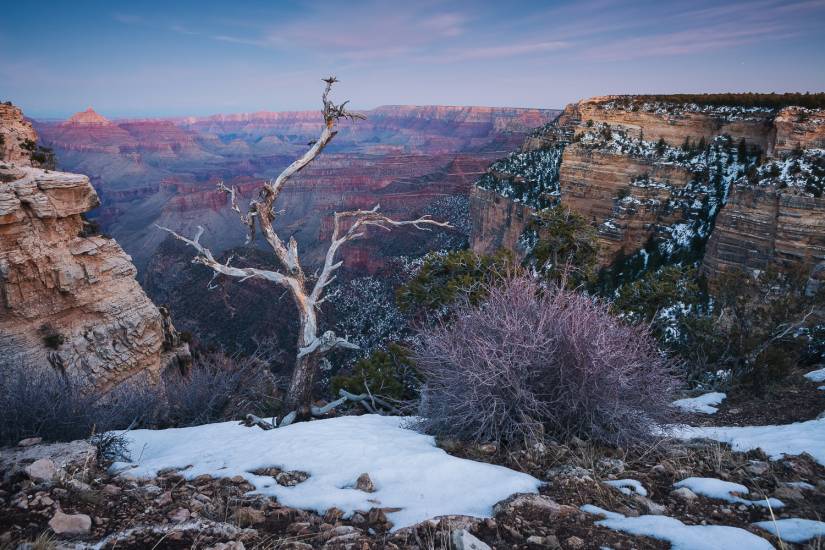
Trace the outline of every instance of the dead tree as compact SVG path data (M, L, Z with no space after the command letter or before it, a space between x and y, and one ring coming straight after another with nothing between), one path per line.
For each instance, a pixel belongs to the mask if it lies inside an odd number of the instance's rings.
M194 237L189 239L165 227L159 227L196 250L197 254L191 262L202 264L213 270L216 276L222 275L240 279L263 279L286 288L292 297L297 309L299 328L295 365L285 400L285 410L290 411L281 422L281 426L310 416L321 409L312 410L312 389L319 366L325 355L336 348L357 349L357 346L329 331L319 335L318 316L327 286L335 279L335 271L340 268L343 262L335 258L342 244L364 237L369 226L391 231L393 227L410 226L422 230L430 230L427 226L450 227L449 223L436 221L427 216L405 221L394 220L380 213L378 204L372 210L359 210L334 213L332 238L322 267L316 278L307 276L299 260L297 241L291 236L286 244L273 227L276 216L275 202L289 178L310 164L336 135L336 125L340 119L358 120L366 117L346 110L346 101L337 106L329 98L330 91L337 78L329 77L322 95L324 126L319 137L306 153L283 170L275 180L263 183L256 199L251 200L245 214L239 207L237 189L219 184L218 189L228 195L231 206L247 229L247 245L256 239L256 226L280 263L280 271L236 267L217 261L209 249L199 243L204 229L199 226Z

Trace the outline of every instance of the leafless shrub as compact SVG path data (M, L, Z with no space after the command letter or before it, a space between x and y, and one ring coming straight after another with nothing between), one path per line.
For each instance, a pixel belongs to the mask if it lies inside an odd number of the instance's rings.
M186 373L175 373L165 380L168 409L165 416L166 423L177 426L188 426L238 418L248 413L264 416L273 414L278 405L275 384L266 366L256 357L229 356L220 351L201 355L193 367Z
M442 323L422 330L420 342L413 359L427 378L420 407L423 429L430 433L473 440L517 443L541 440L545 435L565 440L575 436L613 445L626 445L650 439L652 424L668 419L672 395L678 384L673 365L658 349L646 326L625 325L609 313L607 305L586 295L557 286L541 288L538 282L526 276L517 276L489 289L489 296L480 306L460 305L453 323Z

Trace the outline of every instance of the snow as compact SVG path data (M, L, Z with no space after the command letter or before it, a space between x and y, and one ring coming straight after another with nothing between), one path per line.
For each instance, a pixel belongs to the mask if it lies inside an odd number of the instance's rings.
M499 466L453 457L436 447L434 438L406 428L410 418L365 415L343 417L299 423L280 429L266 431L229 422L186 428L159 430L136 430L128 433L130 454L137 462L113 464L113 469L138 478L152 478L163 468L182 468L181 474L189 480L205 473L215 477L241 476L255 486L257 493L275 497L285 506L323 512L335 506L347 513L379 507L401 509L387 515L397 529L442 515L490 516L493 505L515 493L536 492L541 482L533 477ZM292 487L281 486L271 477L250 473L268 467L308 472L310 478ZM376 487L375 493L366 493L353 488L361 473L368 473Z
M583 512L605 516L604 520L597 521L596 525L638 536L645 536L669 542L672 550L727 550L735 548L746 548L750 550L774 550L773 546L766 540L741 528L717 525L686 525L675 518L664 516L644 515L637 517L628 517L590 505L580 507Z
M699 412L707 414L715 414L718 410L717 406L726 398L726 394L721 392L711 392L692 398L688 398L676 400L672 404L678 408L686 412Z
M757 506L768 507L775 509L784 507L784 503L779 500L774 498L751 500L740 497L733 494L745 495L749 494L749 489L743 485L714 478L690 477L673 484L678 488L685 487L697 494L716 499L723 500L727 502L752 506Z
M797 455L808 452L818 463L825 465L825 417L818 419L784 425L749 426L741 427L706 427L672 426L666 429L668 435L682 439L705 438L727 443L736 451L745 452L759 447L774 460L780 459L784 455Z
M803 376L813 382L825 382L825 368L812 371ZM818 389L822 389L821 387Z
M754 523L754 525L773 534L779 536L784 542L798 543L802 543L817 537L825 537L825 522L807 519L795 518L788 518L772 521L763 521Z
M622 479L618 480L608 480L604 482L609 485L618 488L623 494L630 495L634 493L643 496L647 496L647 492L643 485L638 480L630 479Z

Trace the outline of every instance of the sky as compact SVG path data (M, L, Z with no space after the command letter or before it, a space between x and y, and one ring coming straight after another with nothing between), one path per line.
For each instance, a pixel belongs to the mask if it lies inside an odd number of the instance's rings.
M0 101L11 100L34 118L61 118L90 106L109 117L166 116L318 109L322 77L333 74L341 80L336 98L350 98L352 107L365 109L388 104L437 104L559 108L580 98L616 93L719 92L731 91L825 91L825 0L712 2L701 0L675 2L598 0L552 1L349 0L345 1L272 0L58 1L9 1L0 12Z

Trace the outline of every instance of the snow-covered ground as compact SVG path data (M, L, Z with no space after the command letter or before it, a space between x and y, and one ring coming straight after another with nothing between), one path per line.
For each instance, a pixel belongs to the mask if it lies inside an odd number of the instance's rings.
M815 520L795 518L786 518L773 521L765 521L754 523L754 525L775 535L778 535L784 542L798 543L802 543L818 537L825 537L825 523Z
M745 452L759 447L774 460L779 459L784 455L797 455L808 452L818 463L825 465L825 416L818 419L784 425L751 426L739 427L706 427L672 426L663 431L671 436L682 439L705 438L727 443L735 450Z
M690 477L673 484L678 488L685 487L697 494L733 503L754 506L768 507L775 509L784 507L784 503L775 498L749 500L736 495L745 495L749 494L749 489L743 485L715 478Z
M699 412L707 414L715 414L718 410L718 405L726 398L726 394L721 392L711 392L695 397L676 400L672 404L676 407L686 412Z
M157 430L138 430L129 432L129 450L133 463L115 463L112 467L137 478L152 478L163 468L181 468L184 476L190 479L206 473L214 477L244 476L262 494L276 497L282 505L321 512L335 506L346 513L380 507L401 509L387 515L397 529L442 515L490 516L494 504L515 493L536 492L541 482L533 477L499 466L453 457L437 447L433 438L405 428L409 418L364 415L305 422L270 431L240 426L235 421L188 428ZM270 476L254 475L253 471L269 467L302 471L311 475L307 480L291 487L281 486ZM376 487L374 493L354 489L357 478L367 472Z
M595 523L596 525L638 536L646 536L669 542L672 550L728 550L732 549L773 550L773 546L766 540L741 528L716 525L686 525L677 519L665 516L647 515L636 517L626 517L621 514L608 511L592 505L583 505L581 511L606 518Z

